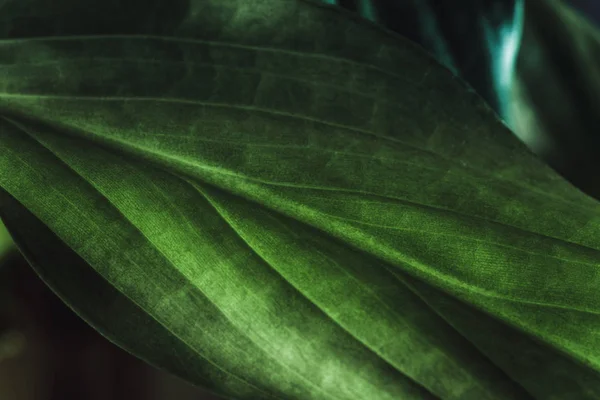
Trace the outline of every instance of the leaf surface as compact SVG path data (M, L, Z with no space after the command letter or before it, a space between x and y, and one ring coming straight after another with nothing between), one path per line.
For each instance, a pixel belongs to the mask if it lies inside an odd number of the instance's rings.
M67 18L47 36L0 40L0 187L3 191L0 212L17 245L43 279L73 309L106 337L145 360L228 397L244 399L592 399L600 395L600 348L598 311L600 204L573 187L532 154L462 82L413 44L342 10L313 2L285 0L192 0L176 25L141 25L139 32L91 32Z

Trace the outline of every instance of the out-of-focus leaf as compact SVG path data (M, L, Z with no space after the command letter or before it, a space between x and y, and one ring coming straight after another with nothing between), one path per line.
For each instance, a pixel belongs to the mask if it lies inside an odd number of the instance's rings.
M106 337L143 359L227 396L243 399L593 399L600 396L599 281L600 203L576 190L528 150L465 85L414 45L339 8L299 0L196 0L161 20L152 18L162 7L139 7L136 31L115 21L129 12L109 3L78 0L63 14L43 20L43 8L21 10L35 14L50 37L19 39L14 30L0 45L0 177L2 217L24 255L51 288L73 309Z
M524 0L458 0L450 1L428 0L346 0L330 1L325 3L335 4L351 10L366 18L406 37L422 46L434 55L436 59L468 82L488 103L501 116L510 123L510 98L516 61L521 39L524 15Z
M4 224L0 220L0 266L14 248L13 242Z
M519 56L512 111L515 132L531 148L569 181L588 194L600 200L600 77L600 30L562 0L527 1L525 28L522 47Z

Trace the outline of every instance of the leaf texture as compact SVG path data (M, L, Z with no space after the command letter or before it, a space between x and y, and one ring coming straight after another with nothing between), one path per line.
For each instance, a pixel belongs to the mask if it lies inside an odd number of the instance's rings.
M147 361L227 397L243 399L589 399L600 397L599 283L600 203L577 190L532 154L466 85L416 46L343 10L314 2L286 0L192 0L177 25L142 25L138 32L86 32L84 27L59 18L48 36L0 40L0 187L3 191L0 212L17 245L47 284L87 322L115 343Z

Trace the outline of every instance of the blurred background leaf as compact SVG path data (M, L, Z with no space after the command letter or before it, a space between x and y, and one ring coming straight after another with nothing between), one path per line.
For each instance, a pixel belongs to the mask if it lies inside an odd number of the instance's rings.
M0 268L4 264L9 257L11 253L15 250L14 245L10 236L3 223L0 220Z
M582 12L594 12L590 5L594 4L598 7L598 2L576 2L582 9L578 10L563 1L552 0L540 1L535 0L526 2L526 21L513 89L511 114L515 133L536 153L565 178L587 194L600 200L600 128L600 34L597 27ZM590 19L597 19L599 14L591 14Z

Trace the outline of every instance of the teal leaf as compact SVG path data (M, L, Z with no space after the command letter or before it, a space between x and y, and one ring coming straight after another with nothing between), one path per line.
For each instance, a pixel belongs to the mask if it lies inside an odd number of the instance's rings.
M338 8L309 1L275 0L191 0L183 17L167 26L139 21L141 34L123 34L118 23L113 34L85 34L85 21L51 20L48 36L0 40L0 199L0 214L22 253L45 282L79 315L110 340L148 362L227 397L242 399L592 399L600 396L600 341L597 334L600 204L573 187L530 152L465 84L414 44ZM106 6L97 19L124 13Z

